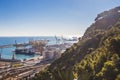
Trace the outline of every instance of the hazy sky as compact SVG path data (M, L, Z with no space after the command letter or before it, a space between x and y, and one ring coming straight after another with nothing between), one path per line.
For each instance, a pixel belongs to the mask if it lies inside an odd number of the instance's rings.
M109 9L116 7L120 5L120 0L0 0L0 36L44 36L65 35L74 35L81 36L85 32L86 28L90 26L94 21L94 20L98 13L102 12Z

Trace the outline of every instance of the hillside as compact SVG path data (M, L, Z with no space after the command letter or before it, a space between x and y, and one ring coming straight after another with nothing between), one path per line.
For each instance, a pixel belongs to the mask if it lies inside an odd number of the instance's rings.
M95 23L94 23L88 28L83 36L79 41L80 42L76 43L65 51L60 58L53 62L46 70L42 71L36 75L33 79L34 80L71 80L75 79L82 80L120 80L120 48L119 50L120 44L120 7L117 7L108 11L105 11L99 14L95 20Z
M95 19L95 23L92 24L86 31L83 37L83 38L87 38L91 37L96 34L97 34L99 30L100 31L103 32L101 31L105 32L103 31L107 30L113 26L119 19L120 15L120 10L119 12L120 8L120 7L117 7L108 11L105 11L97 15L97 17Z

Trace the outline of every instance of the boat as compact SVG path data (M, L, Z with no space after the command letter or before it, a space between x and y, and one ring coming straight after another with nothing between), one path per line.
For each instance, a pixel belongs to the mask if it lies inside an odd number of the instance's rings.
M35 51L31 48L20 48L18 49L19 48L15 49L15 54L21 54L30 55L34 55L35 53Z
M36 53L34 51L31 47L30 49L30 45L27 43L20 43L22 44L15 43L17 44L12 45L16 47L15 52L14 50L15 54L19 54L32 55Z
M14 54L21 54L30 55L34 55L38 49L39 52L43 49L44 45L45 47L46 45L48 41L49 40L36 40L32 41L29 41L29 43L23 43L19 44L15 41L16 44L12 46L15 46L16 48L14 52L16 53ZM41 47L41 50L40 49Z

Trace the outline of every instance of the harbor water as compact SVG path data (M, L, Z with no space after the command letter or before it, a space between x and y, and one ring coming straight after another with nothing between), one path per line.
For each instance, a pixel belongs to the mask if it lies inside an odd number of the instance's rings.
M41 37L0 37L0 45L6 45L11 44L15 44L15 40L17 43L28 43L30 39L31 40L49 40L48 45L51 45L56 43L56 41L54 37L50 37L49 35L49 37L43 36ZM1 54L1 56L2 58L11 59L12 55L12 51L16 50L15 49L15 47L10 47L12 48L4 48L0 50ZM31 58L36 56L38 55L29 55L19 54L15 54L15 59L23 60L24 59Z

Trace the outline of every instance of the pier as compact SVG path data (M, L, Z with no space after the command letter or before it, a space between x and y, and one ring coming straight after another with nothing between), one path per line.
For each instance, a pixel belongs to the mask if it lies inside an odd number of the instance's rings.
M0 58L0 61L9 62L20 62L20 60L14 59L8 59Z
M10 45L0 45L0 49L4 48L8 48L13 47L13 44L8 44Z
M31 44L27 43L21 43L19 44L12 44L4 45L0 45L0 49L5 48L17 47L22 46L27 46Z
M48 42L48 40L31 40L33 41L29 41L28 43L17 43L15 40L15 44L1 45L0 46L0 50L1 48L0 53L0 61L9 62L18 62L21 61L14 58L14 53L17 54L22 54L29 55L33 55L37 52L35 51L42 52L43 48ZM7 48L11 48L14 47L16 48L12 53L11 59L6 59L1 57L2 55L2 49ZM32 46L30 48L26 46ZM3 54L4 54L4 53L3 52Z
M18 47L22 45L26 45L24 46L29 45L28 43L24 43L22 44L12 44L4 45L0 45L0 50L1 48L0 55L0 61L7 62L20 62L20 60L14 58L14 53L12 53L13 55L12 54L11 59L2 58L1 56L2 54L2 49L7 48Z

